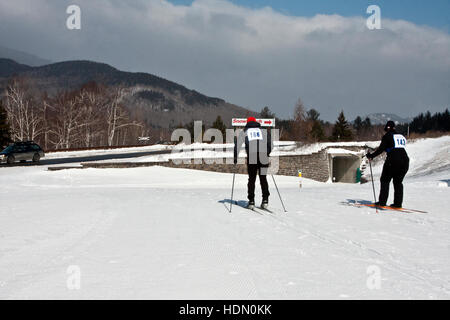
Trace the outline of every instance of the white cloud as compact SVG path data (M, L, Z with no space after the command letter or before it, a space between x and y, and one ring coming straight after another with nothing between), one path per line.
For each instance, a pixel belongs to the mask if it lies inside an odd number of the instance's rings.
M82 58L110 63L122 69L155 73L210 95L222 97L234 103L257 109L269 104L281 116L289 115L297 98L301 96L307 105L319 109L326 118L334 118L342 107L351 117L374 112L395 112L401 115L415 114L429 107L434 111L450 105L450 37L448 33L425 26L419 26L406 21L383 19L382 30L367 30L365 17L344 17L336 15L319 15L312 17L297 17L284 15L269 8L255 9L244 8L223 0L195 0L191 6L176 6L164 0L149 0L117 1L113 0L77 1L82 10L82 31L74 32L65 29L65 8L71 1L0 1L0 19L7 28L0 29L0 39L4 45L30 52L55 60Z

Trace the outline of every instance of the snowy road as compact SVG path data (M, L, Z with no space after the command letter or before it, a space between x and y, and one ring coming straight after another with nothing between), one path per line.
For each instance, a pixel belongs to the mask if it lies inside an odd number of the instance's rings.
M130 299L271 299L422 298L450 299L450 218L448 206L449 187L438 187L438 181L449 176L448 172L407 180L405 206L428 210L429 214L375 213L373 209L349 207L343 204L349 199L371 200L371 185L324 184L306 180L301 190L295 177L276 177L289 213L281 213L281 206L272 185L271 207L278 213L261 215L236 206L231 214L227 211L232 175L157 167L136 169L72 170L49 172L43 167L19 167L0 170L1 187L0 192L0 299L37 298L77 299L110 298ZM238 175L236 191L237 200L244 201L246 194L246 176ZM73 280L70 265L80 271L80 288L75 290L66 283ZM379 271L380 287L372 283Z
M171 153L170 147L164 146L151 146L147 147L125 148L120 149L98 150L77 151L57 152L47 153L44 158L37 163L29 161L25 162L17 162L13 164L0 163L0 169L4 168L24 166L43 166L67 164L77 164L85 162L104 161L120 161L144 157L152 157L166 155Z

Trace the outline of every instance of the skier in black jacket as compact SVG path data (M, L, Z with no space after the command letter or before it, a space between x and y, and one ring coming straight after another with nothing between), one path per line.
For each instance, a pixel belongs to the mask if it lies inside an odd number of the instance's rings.
M386 151L387 155L384 165L380 181L381 181L381 186L379 200L375 205L386 206L389 193L389 188L390 182L393 178L394 192L394 202L391 207L401 208L403 200L403 180L409 168L409 158L405 150L406 144L406 139L403 135L399 134L395 131L395 123L392 121L388 121L385 127L386 134L383 137L380 145L374 153L368 153L367 156L369 160L371 160Z
M262 129L260 123L258 123L254 117L249 117L243 132L239 135L235 141L234 150L234 164L237 164L237 159L243 143L245 142L245 148L247 155L247 165L249 178L248 181L248 208L253 209L255 205L255 185L256 177L259 173L259 177L262 190L262 196L263 198L261 206L263 208L267 208L270 194L267 179L267 173L269 165L269 157L272 150L272 145L270 133L270 130Z

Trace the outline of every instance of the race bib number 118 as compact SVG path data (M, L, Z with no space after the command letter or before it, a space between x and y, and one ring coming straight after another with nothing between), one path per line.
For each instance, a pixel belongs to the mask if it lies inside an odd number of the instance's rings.
M261 140L263 139L261 130L258 128L251 128L247 130L247 134L249 142L250 141L257 140Z

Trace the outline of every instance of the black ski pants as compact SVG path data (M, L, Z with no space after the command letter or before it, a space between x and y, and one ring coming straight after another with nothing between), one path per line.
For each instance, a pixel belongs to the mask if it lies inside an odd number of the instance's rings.
M255 184L257 175L259 174L260 184L261 184L263 200L266 199L267 201L270 195L269 190L267 179L267 172L268 168L259 164L247 164L249 178L248 181L248 201L255 201Z
M409 160L408 158L405 160L397 163L388 161L385 162L380 180L381 184L379 199L379 203L384 206L387 205L387 202L389 194L389 189L391 180L393 180L394 190L394 205L401 207L403 202L403 180L409 169Z

